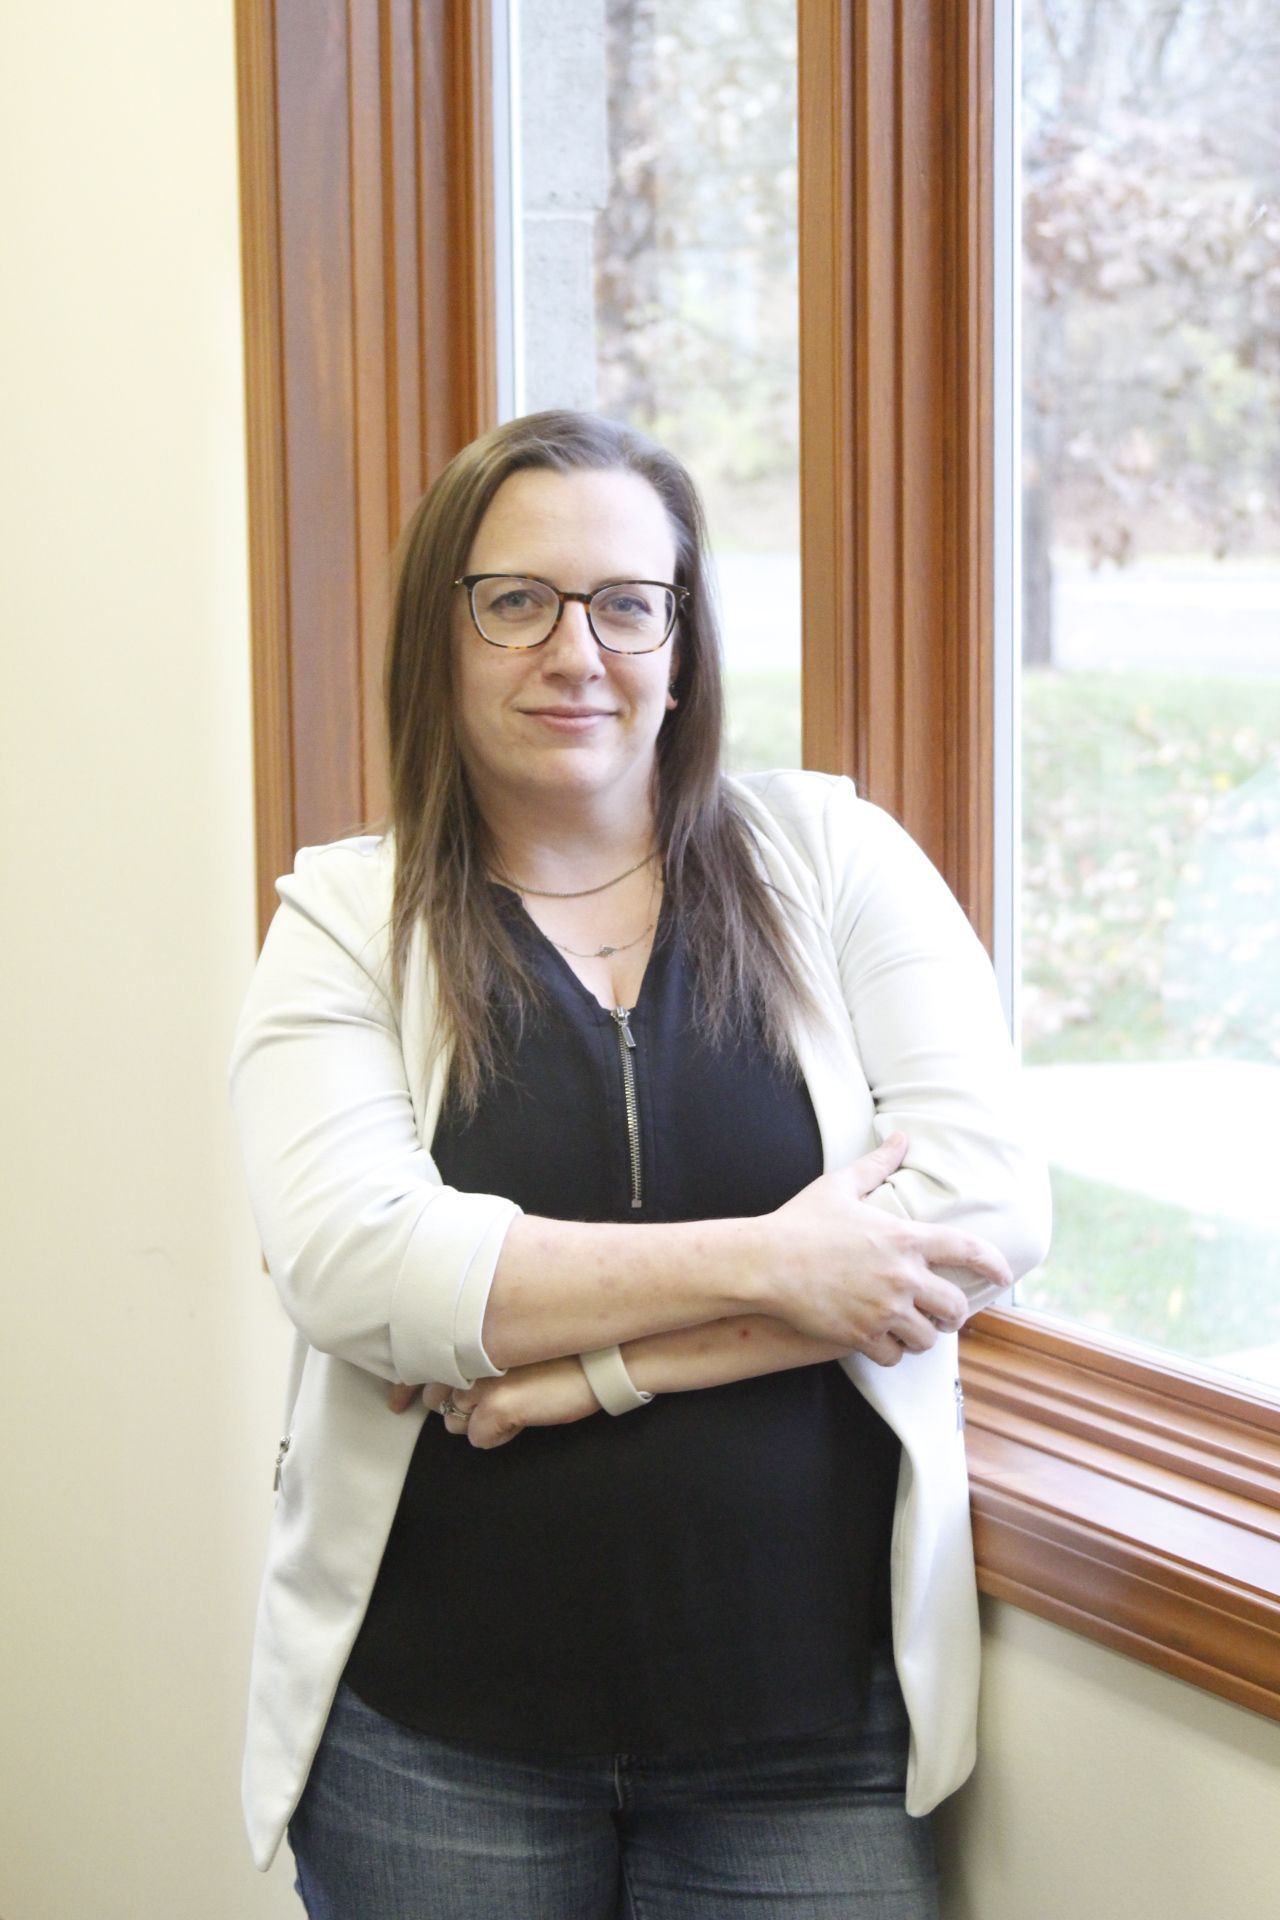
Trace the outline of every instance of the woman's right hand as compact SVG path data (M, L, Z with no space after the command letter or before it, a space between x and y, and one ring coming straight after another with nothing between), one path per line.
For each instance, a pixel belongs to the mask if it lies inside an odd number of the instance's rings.
M939 1332L959 1329L969 1308L963 1290L933 1270L937 1267L969 1269L984 1283L1011 1286L1013 1276L1000 1250L980 1237L954 1227L922 1225L894 1217L865 1199L901 1165L907 1149L906 1136L895 1132L877 1149L844 1168L822 1175L767 1218L771 1230L768 1257L775 1274L776 1299L769 1309L802 1334L856 1351L882 1365L893 1366L907 1353L932 1348Z

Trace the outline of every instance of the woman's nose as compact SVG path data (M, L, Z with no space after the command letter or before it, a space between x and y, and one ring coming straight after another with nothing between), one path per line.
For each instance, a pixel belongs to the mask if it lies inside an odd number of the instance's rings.
M548 670L572 674L576 678L589 677L602 670L599 648L589 623L585 605L578 601L566 601L555 629L546 644L544 657Z

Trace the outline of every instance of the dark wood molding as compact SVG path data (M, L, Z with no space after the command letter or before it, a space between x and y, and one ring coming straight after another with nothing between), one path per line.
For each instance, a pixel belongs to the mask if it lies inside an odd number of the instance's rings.
M859 626L856 603L855 473L850 454L850 424L855 414L855 364L852 197L865 170L854 168L852 96L846 81L853 64L853 8L843 0L811 1L798 9L799 278L802 601L803 667L801 700L805 765L833 772L853 772L859 763L855 694L855 647Z
M301 844L328 840L381 816L385 803L380 686L393 543L422 489L454 452L495 420L489 0L237 0L241 151L260 927L274 908L273 882Z
M954 330L960 367L955 397L956 437L945 484L952 501L952 549L955 557L954 616L941 637L948 650L947 699L954 732L947 767L945 869L976 930L990 952L994 941L994 358L994 8L990 0L972 0L969 6L952 10L957 161L947 182L953 198L948 226L956 233Z
M280 308L274 43L271 8L261 0L237 0L236 23L242 262L246 377L247 480L258 925L264 931L275 905L273 878L283 868L277 850L293 846L293 742L290 718L288 567L283 396L283 358Z
M992 931L991 231L992 139L991 7L988 0L960 9L943 0L878 7L826 0L800 7L801 420L805 666L804 747L806 764L852 774L863 792L893 812L928 850L989 945Z
M981 1589L1254 1710L1280 1719L1280 1406L1266 1397L1115 1342L1101 1343L1023 1312L990 1312L977 1317L960 1342L976 1548Z
M417 0L418 143L421 356L428 399L422 414L422 486L426 485L454 453L497 422L497 383L494 316L491 41L490 0Z

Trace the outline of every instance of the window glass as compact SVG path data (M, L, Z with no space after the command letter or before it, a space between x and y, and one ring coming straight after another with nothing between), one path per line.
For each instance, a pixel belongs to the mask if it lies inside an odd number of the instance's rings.
M1057 1221L1052 1258L1021 1290L1023 1301L1280 1387L1280 388L1280 44L1274 0L1024 0L1021 19L1022 338L1021 1023L1030 1094L1053 1165Z
M729 684L731 764L741 768L800 763L796 25L794 0L519 0L513 15L512 247L516 252L510 412L560 405L596 408L654 435L685 460L705 496L718 577Z

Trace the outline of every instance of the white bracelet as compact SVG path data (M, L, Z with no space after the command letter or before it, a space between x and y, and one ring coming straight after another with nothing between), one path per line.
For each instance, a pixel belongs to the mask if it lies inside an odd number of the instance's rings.
M579 1357L584 1373L602 1409L611 1415L617 1416L648 1404L654 1396L636 1387L627 1369L619 1348L614 1346L583 1353Z

